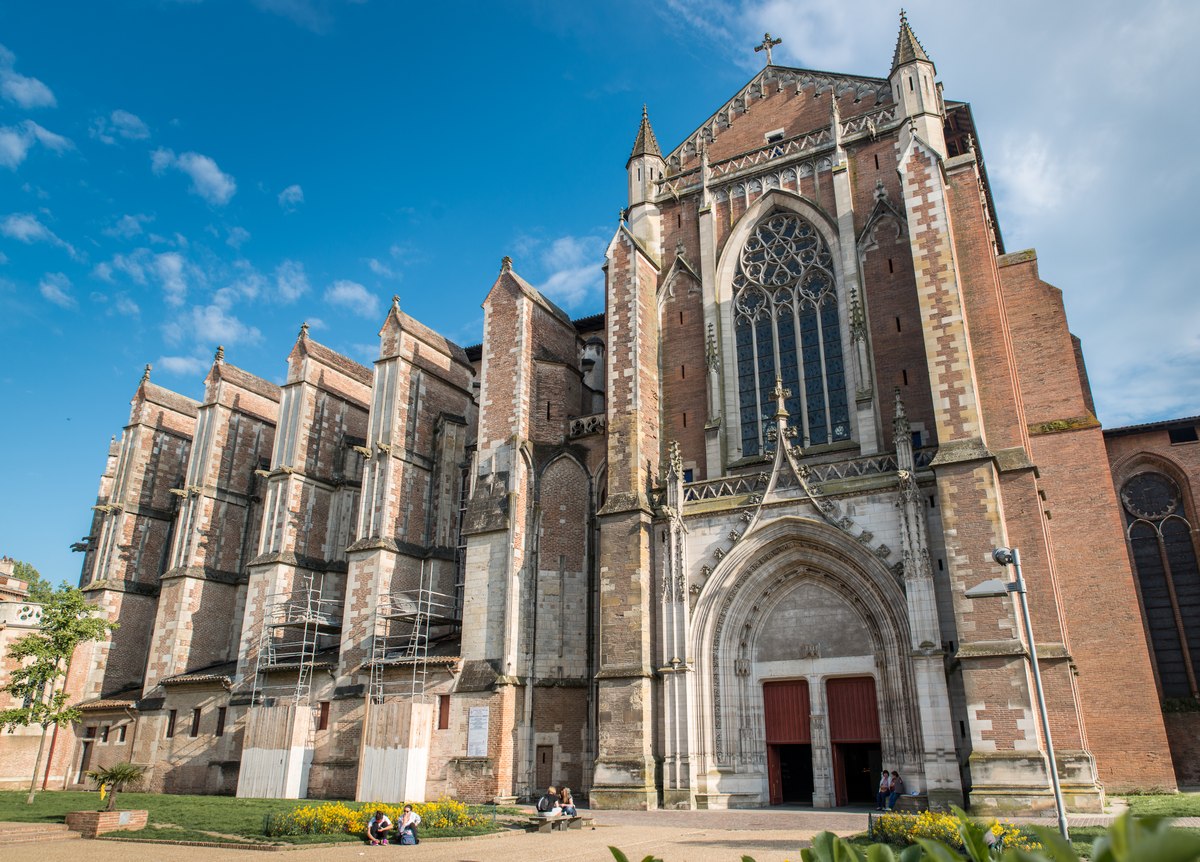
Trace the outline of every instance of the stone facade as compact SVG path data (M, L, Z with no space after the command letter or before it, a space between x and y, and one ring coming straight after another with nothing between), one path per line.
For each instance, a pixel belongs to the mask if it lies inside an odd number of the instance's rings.
M72 787L83 763L130 759L150 765L149 785L163 790L296 797L515 799L564 783L595 807L723 808L799 801L827 807L871 798L879 768L896 769L936 806L968 801L982 811L1052 806L1046 752L1032 692L1028 636L1037 642L1063 787L1073 808L1098 810L1106 788L1171 787L1187 770L1187 713L1162 714L1105 443L1119 487L1139 458L1164 463L1182 452L1131 455L1129 435L1103 438L1059 291L1039 278L1034 252L1005 253L968 104L945 100L932 63L904 20L888 78L839 75L768 65L671 152L662 153L645 112L628 163L628 204L605 254L606 313L574 321L518 275L508 257L485 299L483 344L463 350L392 306L381 326L379 357L369 370L299 333L281 388L215 358L201 405L142 380L127 431L111 446L85 556L83 586L122 629L75 658L70 682L87 701L84 720L56 750L50 772ZM994 546L1020 547L1034 620L1029 634L1007 600L966 598L966 590L1002 573L991 560ZM1179 489L1194 480L1195 458L1169 468Z

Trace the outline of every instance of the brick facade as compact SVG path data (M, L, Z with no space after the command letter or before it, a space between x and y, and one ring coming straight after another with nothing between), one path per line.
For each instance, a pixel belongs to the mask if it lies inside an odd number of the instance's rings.
M1194 781L1191 713L1175 698L1165 721L1154 690L1160 679L1124 534L1122 484L1150 467L1172 478L1194 525L1199 445L1164 427L1102 434L1059 290L1039 278L1034 251L1005 254L968 105L944 100L933 64L904 22L887 79L768 66L669 153L662 153L645 114L628 162L629 202L605 254L606 313L574 321L504 262L484 301L483 344L464 350L392 306L381 326L379 356L370 370L299 334L279 388L216 358L201 405L142 381L127 430L109 449L84 562L84 588L123 627L107 642L81 648L69 684L91 702L50 765L57 786L71 786L84 756L99 764L124 756L151 765L150 786L164 790L322 797L451 795L471 802L534 796L543 784L567 785L594 807L753 807L805 791L817 806L854 801L859 763L897 768L938 806L968 800L977 810L1038 809L1052 804L1044 740L1032 694L1028 634L1037 642L1062 785L1073 808L1096 810L1106 790ZM810 698L807 754L782 751L763 703L766 683L802 679ZM1027 634L1007 598L967 599L965 590L1005 573L990 557L995 546L1019 546L1033 619ZM832 680L851 677L875 698L879 738L847 741ZM781 757L799 757L810 784L783 787ZM757 229L773 218L793 232L766 252ZM803 429L846 404L824 439L805 439ZM770 387L791 366L794 391ZM116 726L127 727L125 750L110 742ZM777 303L766 317L749 297Z

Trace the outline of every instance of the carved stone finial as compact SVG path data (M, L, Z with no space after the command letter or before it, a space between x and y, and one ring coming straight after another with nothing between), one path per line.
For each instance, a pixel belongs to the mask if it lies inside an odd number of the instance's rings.
M624 207L619 210L619 225L624 227L625 223L625 219L626 211Z
M510 256L506 255L502 257L501 268L501 273L507 273L512 271L512 260Z
M874 192L874 199L877 201L886 201L888 198L888 192L882 180L877 180Z
M392 300L392 307L397 310L399 310L400 303L400 299L398 295L393 295Z
M219 345L216 350L215 354L214 361L219 363L224 361L224 349L222 345Z
M785 388L781 378L777 377L775 382L775 386L771 394L776 401L776 409L775 418L780 419L784 419L789 415L785 405L785 400L791 396L791 391Z
M145 383L150 381L150 377L152 368L151 364L147 363L144 368L144 371L141 380L141 382Z
M298 337L301 339L304 339L308 337L309 325L306 321L302 323Z
M766 65L769 66L773 65L772 52L772 48L782 43L783 39L779 38L772 39L770 32L764 34L764 38L762 43L754 48L756 53L766 51Z
M675 250L676 256L678 258L682 258L686 249L685 244L681 238L677 242Z
M894 433L897 441L905 440L911 441L911 428L907 418L904 403L901 396L901 391L898 387L894 389L895 394L894 417Z
M677 440L671 440L668 447L670 468L676 477L683 477L683 469L680 446Z
M707 368L711 371L719 369L720 362L720 358L715 337L714 324L709 322L706 340L706 349L705 356Z

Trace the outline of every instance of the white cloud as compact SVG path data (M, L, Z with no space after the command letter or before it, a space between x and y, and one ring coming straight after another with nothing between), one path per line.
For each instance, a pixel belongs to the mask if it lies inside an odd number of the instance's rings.
M38 79L20 74L14 71L15 55L0 44L0 94L7 100L23 108L52 107L56 106L56 100L50 88Z
M239 226L236 226L228 230L227 244L236 250L240 250L241 246L252 237L249 231Z
M26 120L16 126L0 126L0 166L14 170L25 160L29 151L35 144L39 144L55 152L60 153L74 146L69 139L51 132L33 121Z
M235 316L216 305L194 307L192 311L192 322L196 337L201 341L227 345L241 343L254 344L261 340L261 333L258 328L244 323Z
M9 260L6 254L0 251L0 265L7 264Z
M372 273L383 278L393 279L397 277L397 273L389 266L374 258L367 259L368 267Z
M319 34L324 33L333 21L327 4L318 0L254 0L254 5L263 11L279 15L288 19L299 26Z
M148 224L154 220L153 216L138 214L125 214L114 225L101 231L107 236L118 238L130 239L142 233L144 224Z
M168 373L182 375L195 375L206 371L210 365L210 361L203 358L192 356L161 356L154 363L154 368Z
M540 256L541 267L547 275L537 288L546 296L570 309L599 294L603 287L603 274L600 268L604 255L605 243L598 237L577 237L568 235L553 240Z
M296 183L287 187L280 192L278 196L278 200L279 204L284 211L288 213L295 212L304 201L304 195L301 186Z
M47 273L39 283L39 290L42 296L49 301L63 308L69 309L77 307L77 302L71 294L71 282L64 273Z
M213 301L215 305L227 310L240 301L254 301L266 293L267 281L263 276L247 265L243 269L243 273L228 285L214 292Z
M0 223L0 234L14 240L30 245L41 242L45 242L64 249L74 258L78 256L74 247L60 238L34 215L27 213L15 213L6 217Z
M152 266L153 270L159 281L167 303L174 306L181 305L185 300L188 288L185 261L182 255L176 252L166 252L154 256Z
M150 134L149 129L143 120L135 114L121 109L116 109L107 117L97 117L93 122L89 130L89 134L107 144L115 144L117 136L129 140L143 140L149 138Z
M293 302L310 291L310 285L302 263L294 260L284 260L275 270L276 287L279 299L285 303Z
M361 284L347 280L339 280L332 283L325 292L325 299L332 305L343 307L353 313L366 318L372 318L380 316L380 303L379 298L371 293Z
M191 191L211 204L222 206L228 203L237 190L236 180L230 175L223 172L212 158L193 152L187 152L177 155L170 149L160 148L153 151L151 155L151 169L157 175L162 175L169 168L173 167L188 175L192 181Z
M140 306L125 293L118 293L114 300L114 308L120 314L131 317L140 315Z

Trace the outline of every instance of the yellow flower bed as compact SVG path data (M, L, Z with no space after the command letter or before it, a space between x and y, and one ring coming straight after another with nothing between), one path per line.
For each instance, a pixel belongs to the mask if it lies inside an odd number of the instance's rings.
M916 815L888 813L874 817L872 837L876 840L898 845L908 845L917 843L918 839L930 839L942 842L952 847L962 848L963 844L959 831L959 820L954 814L926 811ZM988 829L997 839L998 846L1011 847L1028 850L1039 849L1042 845L1025 835L1016 825L994 820Z
M403 816L403 804L326 802L297 808L288 813L268 816L263 832L270 836L305 834L365 834L368 822L377 810L384 812L393 823L398 825ZM420 831L425 832L485 826L485 819L472 815L466 805L454 800L444 799L428 803L413 803L413 809L421 818Z

